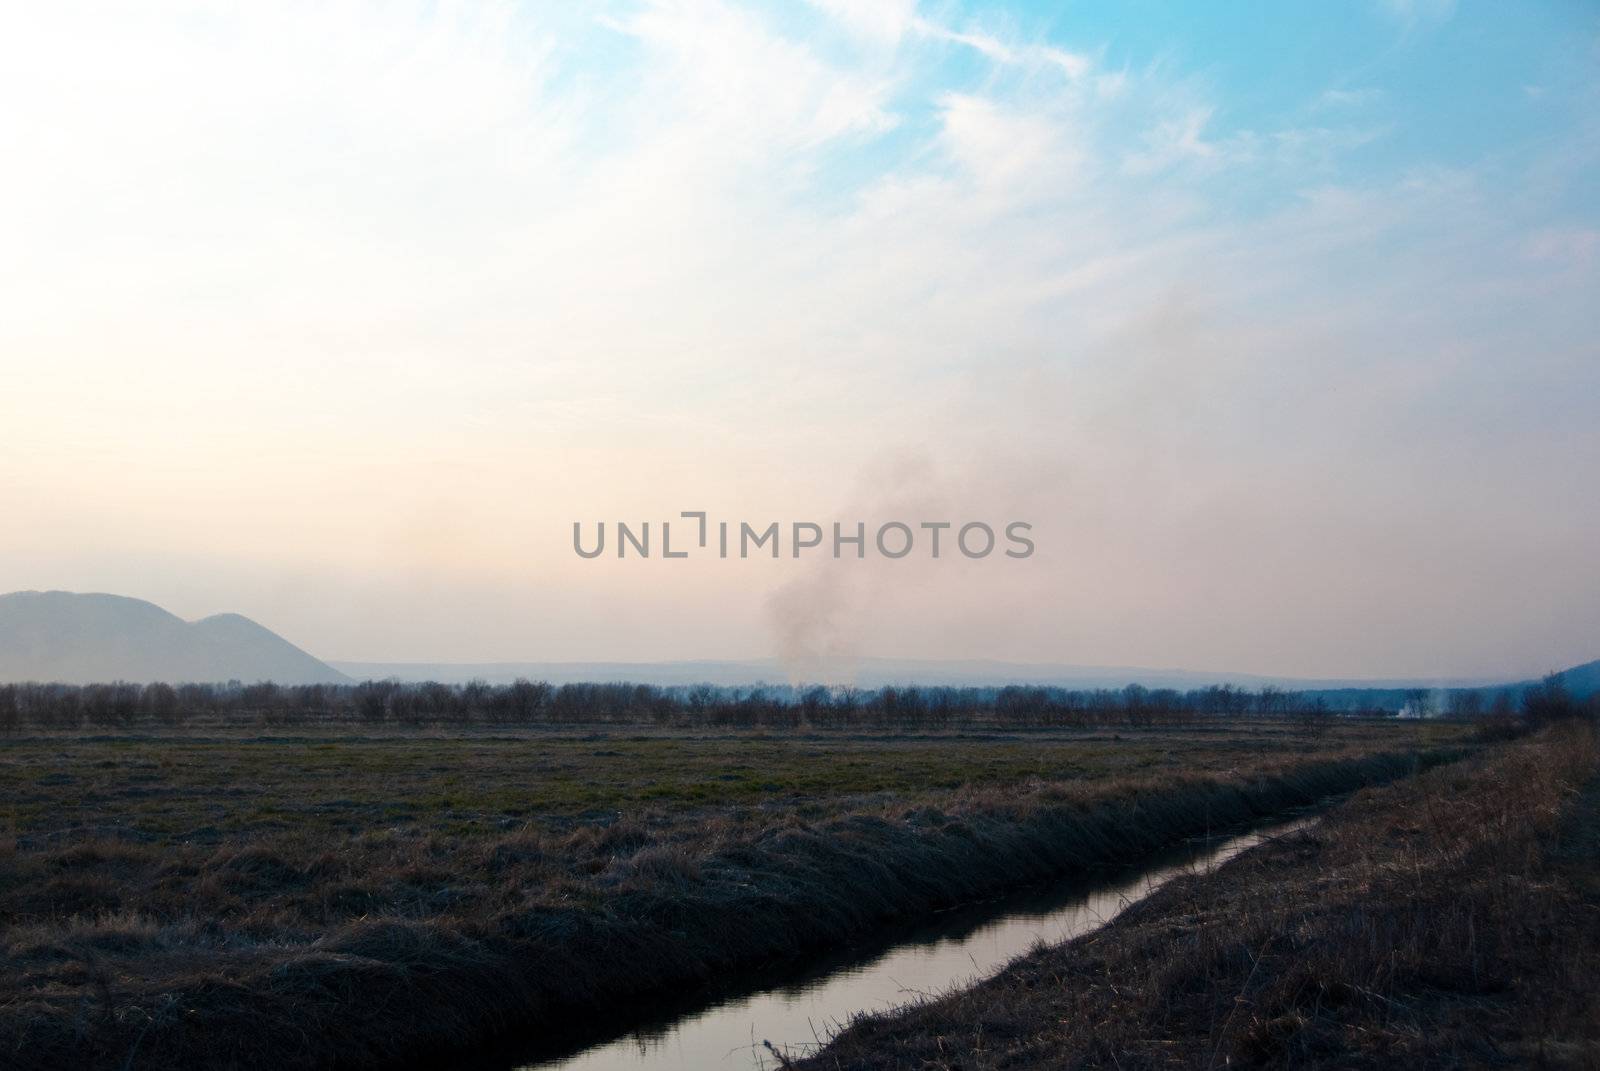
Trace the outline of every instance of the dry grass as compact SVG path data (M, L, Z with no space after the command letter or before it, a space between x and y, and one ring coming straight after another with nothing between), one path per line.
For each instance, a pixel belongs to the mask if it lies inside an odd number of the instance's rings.
M1600 1065L1600 787L1593 729L1571 724L1496 750L1491 756L1360 795L1312 830L1250 853L1214 874L1176 881L1095 935L1026 957L990 982L904 1012L855 1024L804 1066L817 1069L1213 1068L1274 1066L1344 1068Z
M1376 745L1425 745L1419 729L1373 734L1370 725L1301 742L1284 733L1003 738L796 740L733 738L335 741L337 778L328 774L328 741L198 741L174 750L170 741L40 739L15 743L3 768L25 784L7 822L16 844L0 857L0 1067L388 1067L437 1058L514 1033L552 1034L565 1025L611 1017L628 998L857 938L883 924L1057 874L1136 858L1177 838L1240 822L1416 769L1417 751L1375 754ZM706 802L684 768L715 786L753 758L819 759L833 769L762 769L755 776L821 788ZM541 749L545 761L611 786L613 808L537 780L522 763ZM668 765L679 771L677 796L640 798ZM453 756L466 754L473 774L438 801ZM250 777L222 776L194 755L248 763ZM52 751L62 759L40 773L25 749ZM636 764L615 761L631 747L644 757ZM351 748L373 761L367 769L349 761Z

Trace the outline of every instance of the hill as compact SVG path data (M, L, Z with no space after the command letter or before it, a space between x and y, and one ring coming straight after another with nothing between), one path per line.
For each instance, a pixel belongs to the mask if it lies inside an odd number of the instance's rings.
M26 591L0 595L0 680L75 683L122 681L208 682L269 680L284 684L349 682L347 677L257 623L237 614L222 614L189 623L149 602L113 595Z
M1600 692L1600 659L1558 671L1554 671L1568 691L1575 698L1581 700ZM1543 678L1533 678L1515 682L1504 686L1507 690L1518 693L1537 687L1542 683Z
M1600 692L1600 659L1565 670L1561 674L1563 682L1571 693L1580 699Z

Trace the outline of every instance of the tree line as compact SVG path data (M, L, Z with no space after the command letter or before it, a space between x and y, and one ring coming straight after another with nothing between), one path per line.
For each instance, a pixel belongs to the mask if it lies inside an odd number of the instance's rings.
M773 686L737 687L517 681L505 685L386 681L341 685L115 683L83 685L25 683L0 685L0 732L39 729L123 729L203 723L285 725L345 724L417 727L611 725L838 729L843 728L956 729L1190 725L1231 717L1323 719L1337 715L1391 716L1395 711L1378 707L1334 709L1325 696L1266 687L1253 690L1224 685L1182 691L1130 685L1122 689L1077 690L1046 686L857 688ZM1437 716L1532 721L1596 714L1596 696L1580 703L1554 675L1532 689L1455 690L1431 712Z

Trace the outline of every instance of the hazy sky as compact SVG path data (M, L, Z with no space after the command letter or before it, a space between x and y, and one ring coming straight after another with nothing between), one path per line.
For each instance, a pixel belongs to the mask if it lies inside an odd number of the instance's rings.
M936 3L817 0L812 4L3 3L0 33L0 586L136 594L189 617L238 610L328 659L642 659L840 653L1157 665L1315 675L1520 673L1600 657L1600 9L1589 3ZM849 562L577 559L571 522L660 520L694 508L736 521L1030 520L1039 550L1030 560Z

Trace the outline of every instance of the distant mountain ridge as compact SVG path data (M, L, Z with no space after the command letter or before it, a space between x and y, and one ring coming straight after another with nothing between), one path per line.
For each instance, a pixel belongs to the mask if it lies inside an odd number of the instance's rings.
M150 602L115 595L27 591L0 595L0 681L31 681L76 684L117 681L181 683L252 682L271 680L282 684L349 683L350 678L246 617L228 612L188 623Z
M1054 686L1081 690L1120 689L1130 684L1182 690L1225 684L1251 689L1269 686L1325 696L1336 705L1379 698L1405 701L1404 691L1470 688L1523 689L1536 681L1495 678L1361 680L1303 679L1208 671L1018 663L992 660L918 660L863 657L820 673L795 672L777 660L707 660L664 662L514 662L480 663L323 662L248 618L227 612L188 623L150 602L116 595L26 591L0 595L0 680L69 683L274 681L281 684L340 683L369 680L509 683L518 678L559 683L626 682L663 686L705 684L740 687L820 680L873 689L889 686L995 687L1011 684ZM1569 691L1579 698L1600 692L1599 660L1567 669L1560 674Z
M1583 698L1600 692L1600 659L1564 670L1559 675L1567 689L1576 697Z
M872 689L887 686L926 686L983 687L1015 684L1084 689L1120 689L1133 682L1151 688L1191 689L1225 684L1254 689L1271 686L1300 691L1438 689L1505 686L1507 678L1415 679L1303 679L1241 673L1138 667L1021 663L990 660L921 660L862 657L812 676L803 670L792 671L776 660L637 662L396 663L336 661L329 663L354 678L461 683L476 679L492 684L508 683L520 677L557 684L583 682L629 682L662 686L706 684L734 687L821 680Z

